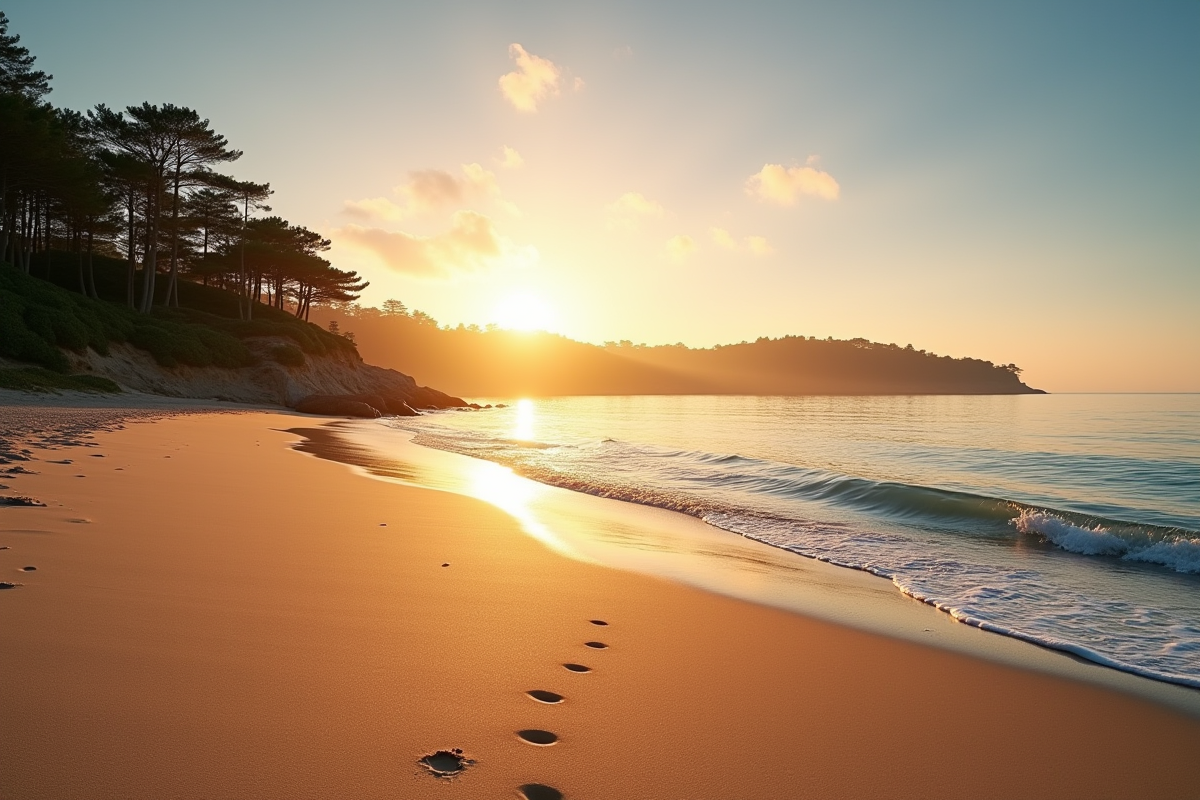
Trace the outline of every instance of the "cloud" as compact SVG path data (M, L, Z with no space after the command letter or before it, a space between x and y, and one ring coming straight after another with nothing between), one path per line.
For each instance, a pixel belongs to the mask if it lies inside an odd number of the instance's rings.
M531 247L520 247L498 234L492 221L487 217L474 211L459 211L454 214L450 230L426 237L404 232L397 232L351 224L334 231L332 235L336 242L371 254L393 271L420 278L445 279L464 274L481 272L507 265L526 266L537 259L537 250Z
M751 236L746 239L747 247L752 254L759 256L765 256L773 254L775 251L765 238L760 236Z
M378 197L352 201L345 201L343 211L349 216L366 221L375 220L397 221L403 218L407 210L387 198Z
M676 261L681 262L698 250L698 246L692 237L685 235L677 235L668 240L666 244L666 249L669 256Z
M804 167L785 167L779 164L766 164L759 172L747 179L746 186L747 193L760 199L788 206L793 205L799 195L811 195L830 200L838 198L841 189L833 176L812 166L816 158L810 158Z
M539 103L548 96L555 96L559 94L561 71L559 67L550 61L529 53L519 44L514 43L509 46L509 53L516 65L516 70L501 76L498 83L502 93L517 110L528 112L535 112Z
M615 201L605 206L609 216L609 228L635 230L643 218L662 218L666 212L662 205L655 201L650 200L638 192L627 192Z
M514 149L506 145L502 146L501 157L497 160L501 167L508 169L515 169L521 167L524 163L523 157Z
M714 227L709 230L710 239L716 244L724 249L731 251L742 249L735 238L724 228ZM757 256L764 256L772 254L776 251L763 236L749 236L744 239L744 249Z
M614 58L619 61L627 60L633 57L633 50L631 46L625 45L615 49L613 53Z
M586 86L585 81L579 77L575 77L573 81L573 91L578 92L582 91Z
M382 197L353 201L345 201L343 211L349 216L365 221L397 221L420 213L438 210L480 200L494 200L512 213L520 213L511 203L504 201L494 173L475 163L460 165L461 175L455 175L447 171L434 169L411 172L409 183L394 187L395 194L404 200L403 205ZM519 159L520 155L512 152Z
M642 194L638 192L628 192L606 207L610 213L643 216L663 217L664 209L661 204L648 199Z
M720 228L714 227L709 230L711 240L716 244L724 249L733 250L737 249L737 242L727 230Z

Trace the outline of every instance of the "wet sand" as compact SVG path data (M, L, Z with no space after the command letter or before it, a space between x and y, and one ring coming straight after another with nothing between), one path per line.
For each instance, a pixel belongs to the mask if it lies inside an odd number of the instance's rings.
M1108 797L1188 797L1200 783L1200 721L1128 695L851 628L636 573L565 558L496 506L460 495L370 480L343 465L294 451L291 427L314 427L317 421L276 413L176 417L97 434L91 446L38 451L3 494L32 495L47 507L0 507L0 579L17 585L0 593L0 798L274 798L517 797L520 786L550 786L569 798L613 798ZM418 760L439 752L434 767L469 762L455 778L440 778Z

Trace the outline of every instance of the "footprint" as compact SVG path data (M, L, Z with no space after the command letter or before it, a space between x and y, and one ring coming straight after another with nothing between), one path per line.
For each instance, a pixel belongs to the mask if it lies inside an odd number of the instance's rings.
M450 750L440 750L422 757L417 761L436 777L445 778L450 778L462 773L469 766L475 762L465 757L461 749L455 748Z
M516 732L519 738L527 743L539 746L549 746L554 744L559 740L557 735L549 731L538 729L527 729Z
M3 590L15 588L20 584L4 581L0 581L0 590Z
M36 566L26 566L22 568L21 567L21 571L29 572L37 570Z
M606 626L610 624L603 620L595 619L589 621L590 623L597 626Z
M527 692L527 695L538 702L546 704L556 704L560 703L564 700L563 696L553 692L542 690L532 690Z
M608 645L604 643L596 641L590 641L585 643L585 646L595 649L607 649Z
M526 784L519 787L519 795L525 800L562 800L563 794L558 790L552 787L541 784Z
M591 671L591 668L578 664L570 663L566 663L562 665L568 670L577 673L587 673Z

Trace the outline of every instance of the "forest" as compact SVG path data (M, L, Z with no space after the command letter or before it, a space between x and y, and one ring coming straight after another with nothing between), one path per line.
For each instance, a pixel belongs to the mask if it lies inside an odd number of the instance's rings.
M195 110L178 105L144 103L117 111L101 104L84 112L58 108L48 101L52 76L36 68L35 59L10 31L8 18L0 11L0 259L28 275L39 262L48 270L53 258L71 260L74 290L97 299L94 262L97 255L121 259L126 266L120 301L140 314L150 314L156 304L179 309L181 279L229 290L238 297L237 317L249 321L263 305L305 320L314 304L353 301L367 285L355 272L339 270L323 257L331 243L319 234L269 214L270 184L232 178L225 168L243 156Z
M766 395L843 394L1007 394L1040 393L1020 381L1020 368L1013 364L999 365L981 359L944 357L905 345L793 336L692 349L681 344L652 346L624 341L593 345L552 333L515 331L470 325L442 326L428 314L406 308L402 302L392 299L376 309L352 303L329 304L314 310L313 321L351 338L368 362L407 371L419 379L459 395L478 397L655 394L731 394Z

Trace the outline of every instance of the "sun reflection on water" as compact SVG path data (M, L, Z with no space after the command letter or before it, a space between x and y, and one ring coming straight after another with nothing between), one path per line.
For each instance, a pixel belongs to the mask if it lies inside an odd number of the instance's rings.
M512 437L519 440L528 441L533 439L533 433L535 410L533 401L528 399L520 399L516 405L516 422Z

